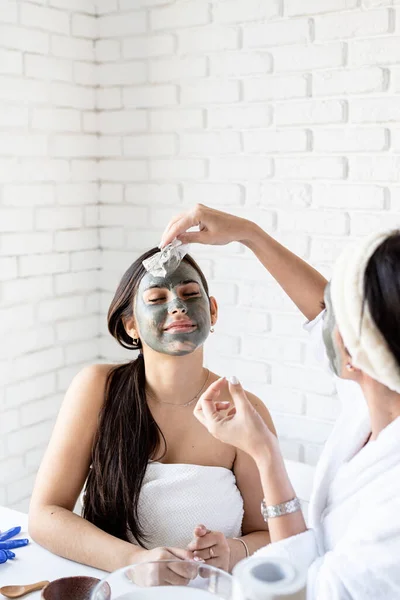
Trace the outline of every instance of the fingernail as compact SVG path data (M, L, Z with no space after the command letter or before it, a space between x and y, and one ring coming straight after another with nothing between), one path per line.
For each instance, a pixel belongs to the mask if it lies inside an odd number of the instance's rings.
M239 381L236 376L233 375L233 376L228 377L228 381L233 385L235 385L239 384Z
M201 558L197 556L194 556L193 560L197 562L205 562L204 559Z

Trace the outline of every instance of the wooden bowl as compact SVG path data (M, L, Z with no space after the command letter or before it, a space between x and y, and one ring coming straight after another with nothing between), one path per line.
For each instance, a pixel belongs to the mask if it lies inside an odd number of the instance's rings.
M72 576L58 579L51 582L42 590L41 594L42 600L90 600L91 594L94 588L100 581L98 578L86 576Z

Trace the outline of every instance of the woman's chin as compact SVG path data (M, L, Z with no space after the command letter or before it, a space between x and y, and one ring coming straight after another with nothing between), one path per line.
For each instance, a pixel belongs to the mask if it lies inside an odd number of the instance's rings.
M196 350L198 346L194 343L190 341L176 340L167 343L161 347L157 348L158 353L174 356L181 356L192 353Z
M177 342L173 342L170 352L175 355L183 355L192 353L196 350L197 346L197 345L192 342L188 341L175 341Z

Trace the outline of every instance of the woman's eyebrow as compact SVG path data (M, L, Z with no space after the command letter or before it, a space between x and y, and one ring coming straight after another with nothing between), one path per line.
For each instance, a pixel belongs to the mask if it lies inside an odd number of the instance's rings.
M184 285L192 283L194 283L198 285L200 285L198 281L190 279L186 280L185 280L179 283L178 285Z
M146 287L144 291L147 291L153 289L165 289L169 286L158 284L152 284L147 287Z
M166 284L161 284L153 283L155 284L151 284L143 290L145 292L152 289L169 289L169 287L171 287ZM199 286L200 286L199 282L195 280L192 279L188 279L177 283L176 285L178 286L180 285L184 285L193 283L198 285Z

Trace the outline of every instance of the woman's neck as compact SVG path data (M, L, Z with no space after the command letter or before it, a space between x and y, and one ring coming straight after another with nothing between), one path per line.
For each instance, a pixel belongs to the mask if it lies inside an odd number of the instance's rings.
M178 356L162 355L149 349L144 352L145 367L146 373L146 384L150 396L160 403L164 402L170 404L184 404L194 398L204 384L207 371L203 366L203 350L200 348L194 352L183 356Z
M400 394L396 393L380 383L364 374L364 380L360 382L369 410L371 422L371 440L376 440L382 430L392 423L396 418L400 416Z

